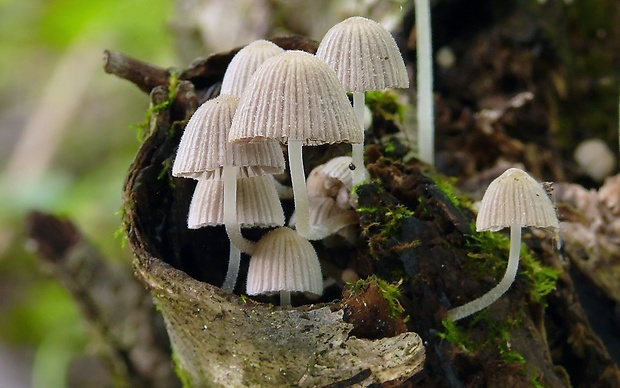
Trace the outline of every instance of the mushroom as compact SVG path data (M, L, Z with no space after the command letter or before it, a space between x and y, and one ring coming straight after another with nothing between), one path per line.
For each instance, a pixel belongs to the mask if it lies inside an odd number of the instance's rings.
M249 265L246 289L247 295L254 295L280 292L280 306L290 306L290 292L306 292L321 295L323 291L323 283L321 269L318 257L313 247L309 241L288 227L280 227L265 234L257 243Z
M239 168L237 177L236 204L234 208L236 215L236 221L240 227L265 227L282 226L284 222L284 217L272 176L268 175L246 176ZM212 172L205 173L203 177L199 179L190 203L187 222L188 228L195 229L210 226L225 225L224 208L225 199L224 191L223 168ZM254 243L250 242L252 247L243 251L254 249Z
M602 140L597 138L593 138L582 141L576 148L574 152L574 158L581 170L597 182L602 182L607 176L611 175L616 166L616 158L605 142Z
M221 95L202 104L190 119L181 139L173 167L173 175L199 179L188 215L188 227L197 227L215 224L202 217L210 217L216 220L216 224L224 223L228 235L231 241L228 272L222 288L230 291L234 290L239 268L241 251L251 254L255 242L245 239L241 233L241 225L237 220L237 177L249 177L281 173L284 169L284 161L280 145L275 141L235 145L228 143L227 136L239 99L232 95ZM269 195L272 199L261 202L273 208L263 212L272 218L268 220L255 222L251 225L279 226L284 224L283 212L271 177L266 180L256 179L248 181L256 185L262 185L260 190L255 187L245 189L258 194ZM205 196L215 192L219 189L224 192L217 197ZM207 203L214 198L220 198L221 202ZM195 213L208 208L210 213Z
M533 227L548 228L558 231L559 224L555 209L544 189L539 183L523 170L516 168L510 168L490 183L482 199L476 221L476 231L497 231L505 227L510 227L510 252L506 272L498 285L480 297L463 305L448 311L448 317L455 321L468 316L485 308L495 301L506 292L514 280L518 269L522 227Z
M258 142L268 139L275 139L288 144L288 156L294 196L295 210L297 214L297 231L310 240L323 239L334 231L327 226L312 228L309 222L308 197L303 166L302 145L315 145L342 142L362 142L362 136L356 129L355 115L344 90L333 70L325 63L311 54L301 51L291 50L268 59L257 69L241 98L229 134L229 142L246 143Z
M376 22L366 18L355 16L347 19L333 26L324 36L318 48L316 55L334 69L345 89L353 94L353 105L362 139L361 142L354 142L352 146L353 165L355 169L351 171L354 186L362 184L365 178L365 173L363 149L364 125L365 91L397 87L404 88L409 86L408 74L400 52L393 37L386 29Z
M222 81L220 92L222 95L227 94L234 95L240 98L251 77L256 70L266 59L284 52L284 50L275 44L269 41L260 39L253 42L244 47L233 57L227 68Z

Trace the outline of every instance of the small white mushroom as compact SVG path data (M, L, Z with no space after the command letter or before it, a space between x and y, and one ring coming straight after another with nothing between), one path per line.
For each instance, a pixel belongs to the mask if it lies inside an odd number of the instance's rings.
M265 227L282 226L284 222L284 217L272 176L268 175L249 176L245 175L239 170L237 178L236 204L235 208L237 223L243 227ZM204 174L203 178L199 179L192 198L188 214L188 228L193 229L224 224L224 182L221 168L213 172Z
M365 99L364 92L371 90L380 90L388 88L405 88L409 86L408 75L401 54L393 37L384 27L372 20L356 16L347 19L333 26L325 35L320 44L316 55L334 69L346 91L353 93L353 104L358 124L358 129L362 136L362 141L353 143L352 150L353 164L356 168L352 171L354 186L363 183L365 176L363 148Z
M616 166L616 158L605 142L600 139L595 138L582 141L576 148L574 154L574 158L577 163L584 172L593 179L598 182L602 182L604 178L612 174Z
M313 55L300 51L292 50L267 59L257 70L242 96L229 133L229 141L236 143L246 143L259 142L265 139L274 139L288 144L288 156L294 195L295 209L298 216L297 229L304 237L315 240L324 238L333 232L325 228L311 228L309 223L308 196L303 168L302 145L315 145L342 142L362 142L361 134L357 131L354 112L336 75L330 67Z
M497 231L506 227L510 227L510 249L507 267L505 274L498 285L480 297L472 301L448 311L448 317L453 320L459 320L483 309L493 303L507 291L515 279L518 267L521 239L521 227L530 227L550 228L558 231L559 223L554 207L542 186L528 174L522 170L515 168L510 168L490 183L482 199L476 222L476 231Z
M280 305L285 306L290 306L290 292L306 292L321 295L323 291L323 280L318 256L310 242L288 227L281 227L269 232L258 241L250 262L247 281L246 291L248 295L266 294L280 292Z

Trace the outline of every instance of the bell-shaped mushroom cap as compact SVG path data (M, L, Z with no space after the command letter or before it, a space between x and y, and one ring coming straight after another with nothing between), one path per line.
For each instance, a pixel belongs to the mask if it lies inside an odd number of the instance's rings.
M490 183L482 199L476 221L476 227L477 231L489 230L496 231L509 226L517 225L523 227L529 226L558 229L559 224L555 209L541 184L524 171L517 168L510 168Z
M237 217L239 224L245 227L271 227L284 225L284 214L273 181L273 175L262 175L248 177L239 171L237 182ZM192 198L188 215L188 228L195 229L208 226L224 225L224 186L221 174L221 168L211 173L205 174L203 178L199 179Z
M220 94L226 94L233 95L240 97L252 76L256 70L266 59L284 52L284 50L272 42L265 40L258 40L249 44L240 50L232 59L225 72L221 87Z
M180 142L172 171L173 176L197 179L205 172L217 170L224 165L233 165L241 167L248 167L252 174L277 174L284 171L285 164L281 147L277 141L268 141L252 144L233 145L227 142L227 136L239 101L238 97L230 95L221 95L216 98L207 101L199 107L189 120Z
M334 69L346 90L352 92L362 92L370 90L379 90L387 88L405 88L409 86L408 74L400 52L394 38L384 27L372 20L357 16L347 19L333 26L326 34L319 45L316 55Z
M307 52L292 50L267 59L256 71L242 96L229 133L229 142L251 142L272 138L286 144L289 139L302 141L304 145L315 145L342 142L361 143L363 139L357 125L353 109L342 86L333 70L324 62Z
M308 292L321 295L323 290L323 284L320 264L316 253L310 242L288 227L282 227L269 232L258 241L250 261L247 282L247 295L254 295L281 291L300 292Z
M339 181L350 191L353 187L352 176L350 167L353 162L352 157L348 156L340 156L331 159L325 163L317 167L320 173L321 174L327 177L336 179ZM370 177L367 170L364 170L366 180L370 179Z

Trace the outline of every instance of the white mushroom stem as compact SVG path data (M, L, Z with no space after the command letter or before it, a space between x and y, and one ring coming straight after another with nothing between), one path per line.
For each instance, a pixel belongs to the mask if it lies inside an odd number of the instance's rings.
M352 177L353 187L357 186L364 183L365 174L364 155L364 124L365 102L365 96L364 92L353 92L353 106L359 129L362 135L362 143L352 143L352 161L355 168L352 172Z
M487 307L494 302L506 292L514 281L518 269L521 240L521 226L517 224L513 224L510 228L510 252L506 272L498 285L480 297L463 305L448 311L448 317L454 321L464 318L481 310Z
M284 307L288 307L291 306L291 295L290 291L281 291L279 292L280 296L280 306Z
M224 195L224 223L227 234L230 240L230 248L228 269L225 281L221 288L227 291L233 292L237 280L240 263L241 251L250 255L254 252L255 243L249 240L245 239L241 233L241 228L237 218L237 167L233 166L223 166Z
M430 0L415 0L415 17L417 37L417 94L418 151L420 160L421 160L434 166L434 128L433 93L432 50L430 12Z
M344 214L332 217L324 223L320 225L310 225L309 203L303 164L302 147L302 140L288 140L288 155L291 178L294 196L295 212L296 216L295 227L298 233L305 238L309 240L320 240L336 232L345 226L354 224L358 222L356 212L348 212Z
M300 235L309 240L318 240L326 237L330 234L323 228L310 226L309 209L309 203L305 179L302 151L302 140L296 140L288 139L288 155L291 178L294 196L294 201L296 216L296 229Z

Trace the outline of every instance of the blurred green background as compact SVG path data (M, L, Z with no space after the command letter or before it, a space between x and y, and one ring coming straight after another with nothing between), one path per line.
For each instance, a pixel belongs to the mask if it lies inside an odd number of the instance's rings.
M176 64L168 21L173 11L173 0L0 0L0 154L0 387L25 387L100 386L106 375L87 349L87 336L76 309L63 288L38 267L36 258L29 251L23 230L24 217L30 209L36 208L71 218L105 257L130 263L131 253L115 235L120 225L119 211L124 175L139 145L136 132L130 125L142 123L149 99L135 87L102 71L102 50L110 48L165 67Z

